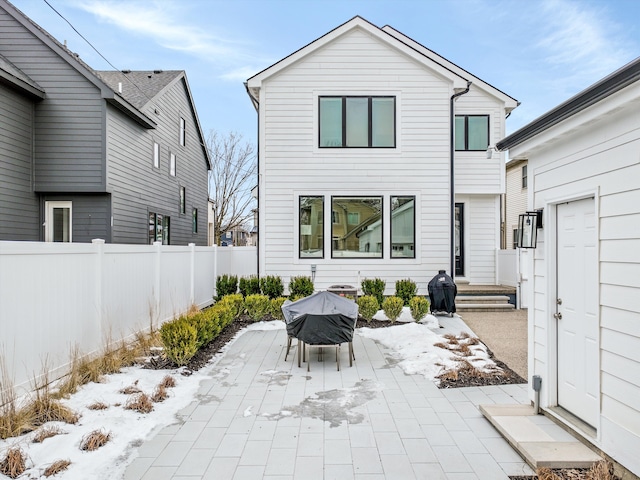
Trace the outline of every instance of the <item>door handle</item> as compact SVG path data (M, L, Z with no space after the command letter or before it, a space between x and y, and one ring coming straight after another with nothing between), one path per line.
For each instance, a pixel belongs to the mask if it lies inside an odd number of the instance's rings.
M557 320L561 320L562 318L562 313L558 312L553 315L553 317Z

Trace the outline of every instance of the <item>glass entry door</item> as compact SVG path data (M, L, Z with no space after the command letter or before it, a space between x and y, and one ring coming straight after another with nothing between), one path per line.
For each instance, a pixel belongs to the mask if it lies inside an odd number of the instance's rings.
M464 203L455 203L455 217L454 221L455 239L454 247L455 251L455 276L464 276Z
M45 241L50 242L72 242L72 202L68 201L47 201L45 204Z

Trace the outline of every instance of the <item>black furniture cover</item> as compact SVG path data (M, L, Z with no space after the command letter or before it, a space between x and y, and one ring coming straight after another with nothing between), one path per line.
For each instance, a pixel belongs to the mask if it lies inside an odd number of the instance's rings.
M294 302L286 301L282 307L288 335L292 336L310 345L333 345L343 343L352 342L355 326L358 316L358 305L353 301L330 292L322 291Z
M451 277L446 274L445 270L440 270L438 274L428 283L428 291L430 302L430 310L432 313L437 312L446 312L451 314L456 312L455 301L455 297L457 294L457 286Z

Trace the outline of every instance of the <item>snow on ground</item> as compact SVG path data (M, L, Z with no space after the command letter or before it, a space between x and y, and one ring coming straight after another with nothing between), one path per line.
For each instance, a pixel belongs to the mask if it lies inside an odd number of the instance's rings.
M213 359L210 365L188 376L183 376L180 369L172 370L151 370L135 367L124 368L121 373L105 376L103 382L87 384L63 403L82 416L76 425L54 423L65 433L46 439L42 444L32 443L33 433L0 441L0 461L4 460L7 451L10 447L19 446L28 455L27 466L31 469L20 478L36 479L45 478L43 472L52 463L59 460L71 460L68 470L53 477L66 480L107 479L122 478L127 466L135 456L134 448L151 438L164 427L176 422L176 414L192 402L202 381L211 378L213 367L237 337L250 330L285 329L284 321L259 322L244 329ZM439 326L437 318L430 315L419 323L413 322L406 306L398 322L405 324L383 329L360 328L358 334L383 344L402 369L409 374L420 374L432 380L446 368L455 367L455 353L433 345L448 341L436 331ZM118 392L123 388L135 385L149 396L166 375L173 376L177 386L168 389L169 397L163 402L154 404L154 410L146 415L123 408L129 396ZM83 437L96 429L112 435L107 444L96 451L90 452L81 451L79 447ZM473 357L468 357L476 367L490 363L485 347L481 344L473 347ZM110 406L105 410L89 410L87 406L99 401ZM378 312L376 319L386 319L383 313Z

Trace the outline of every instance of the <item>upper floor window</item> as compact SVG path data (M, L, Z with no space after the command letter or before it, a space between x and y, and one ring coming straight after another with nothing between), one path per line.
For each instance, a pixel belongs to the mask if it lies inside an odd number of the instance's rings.
M169 172L171 176L176 176L176 158L175 154L171 153L170 154L170 161Z
M489 115L455 115L455 151L486 151L489 144Z
M319 100L319 146L333 148L384 148L395 147L395 96L376 96L372 97L362 96L321 96Z
M181 117L180 119L179 134L179 142L181 146L185 146L186 144L186 123L185 119Z
M186 212L186 190L184 186L181 186L179 190L179 210L181 214L185 214Z
M153 164L154 168L159 168L160 166L160 147L158 143L154 141L153 148Z
M527 188L527 165L524 165L522 168L522 187L523 189Z
M192 233L194 234L198 233L198 212L197 208L193 208L192 211Z

